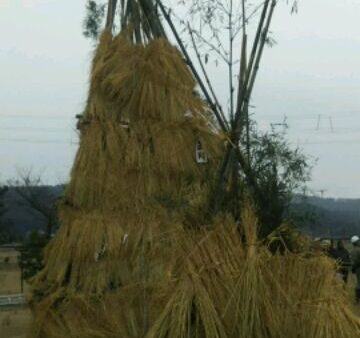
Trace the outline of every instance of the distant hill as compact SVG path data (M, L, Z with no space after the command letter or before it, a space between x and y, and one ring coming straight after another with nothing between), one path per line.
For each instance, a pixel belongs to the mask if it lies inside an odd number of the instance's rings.
M303 215L308 215L302 223L302 229L306 232L314 237L323 237L327 236L332 237L337 237L348 238L355 234L360 235L360 199L338 199L330 198L308 197L304 199L298 196L293 200L292 208Z
M292 205L292 212L298 216L300 226L304 231L314 237L322 237L326 236L337 237L349 237L355 234L360 235L360 199L336 199L330 198L308 197L295 196ZM45 220L43 216L37 212L25 206L21 201L14 188L10 187L5 197L5 202L7 210L4 221L17 233L23 236L33 229L43 230L45 227ZM49 196L60 197L65 189L63 185L45 186L37 187L43 195L45 199Z

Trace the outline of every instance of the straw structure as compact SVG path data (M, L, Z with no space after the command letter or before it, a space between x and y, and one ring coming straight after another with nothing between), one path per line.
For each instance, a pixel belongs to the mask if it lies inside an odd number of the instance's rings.
M106 31L102 37L93 62L89 95L82 123L80 145L66 192L59 209L61 228L46 250L45 267L33 281L32 305L35 317L29 337L40 338L113 338L117 337L134 338L350 338L360 337L360 320L353 314L341 282L336 278L336 264L324 255L306 249L306 243L301 243L297 252L272 253L257 237L257 219L252 208L243 208L242 220L236 223L230 216L219 214L208 227L204 225L204 209L219 161L223 139L213 127L205 105L194 92L195 84L178 51L165 40L157 39L146 45L134 45L125 32L114 38ZM200 142L208 157L208 163L197 163L195 153L196 142Z
M146 337L152 338L163 337L188 338L192 337L231 338L245 337L264 338L275 338L296 337L303 338L358 337L360 333L360 320L352 311L342 284L336 276L336 264L329 258L314 252L273 254L256 239L256 218L248 209L243 216L241 229L228 219L220 221L213 230L202 233L192 234L187 233L181 242L183 247L183 253L178 256L183 257L182 265L176 269L174 284L164 286L167 303L162 313L157 319ZM239 240L239 232L244 234L244 241Z
M46 250L44 270L33 280L33 304L36 317L33 330L34 336L76 336L75 331L83 326L78 321L86 322L94 316L102 319L101 329L97 328L95 336L104 330L102 324L107 322L108 311L102 313L96 310L110 295L114 295L116 304L123 298L122 288L136 290L134 296L125 298L132 308L137 304L137 310L123 314L125 327L132 321L133 336L142 336L151 316L147 307L150 282L158 284L166 272L172 256L172 234L176 229L201 224L205 211L205 206L223 141L213 125L205 103L195 94L195 83L178 50L162 39L153 40L147 45L134 45L126 31L115 37L105 31L95 54L91 74L89 96L81 124L80 144L65 195L59 209L61 228ZM206 163L197 163L196 148L199 142L207 157ZM84 329L84 337L91 337L90 333ZM78 319L73 319L73 310L78 314Z

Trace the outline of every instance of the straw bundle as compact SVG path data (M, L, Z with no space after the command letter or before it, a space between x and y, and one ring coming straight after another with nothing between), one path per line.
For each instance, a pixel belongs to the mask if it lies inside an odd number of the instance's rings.
M33 304L38 315L33 330L35 336L79 336L72 332L80 327L78 321L88 322L94 312L96 318L102 318L100 327L107 321L101 311L93 310L112 295L116 304L124 296L116 291L125 288L136 289L136 285L143 285L144 292L127 295L127 301L138 305L133 319L118 309L116 313L125 317L124 325L134 321L133 327L140 328L148 316L146 307L149 282L158 283L172 260L164 261L164 257L172 257L171 233L175 230L202 218L207 195L209 190L222 139L212 126L204 102L194 93L195 83L179 52L164 39L154 40L147 45L134 45L125 32L114 38L106 31L102 37L93 62L89 96L82 123L80 145L71 174L71 179L59 209L61 228L47 249L44 269L33 282L34 290ZM195 147L199 141L208 157L208 164L199 164L196 160ZM91 337L90 333L85 330L82 336ZM79 314L77 320L73 319L74 311ZM142 336L134 332L134 337Z
M247 211L240 230L229 218L225 221L228 226L224 227L224 220L217 225L215 229L202 234L186 234L184 239L180 241L184 247L182 265L174 271L179 271L172 284L164 286L165 292L163 296L168 302L146 337L151 338L165 337L184 338L196 337L207 338L236 338L240 337L267 338L283 338L287 337L310 338L333 338L338 337L347 338L360 336L360 319L353 314L342 284L336 276L336 264L325 256L313 253L299 253L271 254L256 238L256 220L252 213ZM239 240L239 231L245 235L245 242Z
M108 33L104 33L94 63L91 82L90 97L84 116L87 124L84 128L81 138L81 143L66 196L66 200L77 208L116 210L128 203L132 206L144 203L144 199L150 197L154 198L166 194L176 199L182 192L184 185L184 178L194 182L204 179L203 168L195 162L195 142L200 141L212 161L220 142L209 127L210 120L203 103L194 93L195 82L186 67L178 51L165 40L160 39L152 41L146 46L131 44L124 33L109 41ZM128 192L132 192L133 198L128 198Z
M201 225L203 208L222 141L212 128L203 103L193 92L195 84L177 50L161 39L150 42L147 46L132 45L124 32L115 38L104 32L94 60L89 97L84 116L80 145L64 200L60 208L61 229L47 249L45 267L34 281L33 305L35 316L31 337L110 338L114 337L149 338L351 338L360 336L360 321L352 313L342 287L336 276L334 262L316 253L294 253L272 254L257 238L257 220L251 209L245 209L240 225L227 215L219 215L210 229L186 226L190 224ZM195 160L195 145L200 140L209 157L209 164L201 167Z
M96 297L73 295L70 301L62 303L42 324L44 337L53 337L54 327L57 327L58 337L135 337L158 338L164 337L181 338L236 338L240 337L271 338L297 337L302 338L347 338L360 336L360 320L353 314L342 284L337 278L335 263L328 258L317 253L298 253L272 254L256 239L256 218L249 212L243 218L241 228L229 218L219 218L212 230L185 230L180 226L165 235L152 248L158 253L147 256L148 272L145 280L138 276L117 289ZM63 315L59 321L59 312ZM128 257L124 261L130 263Z

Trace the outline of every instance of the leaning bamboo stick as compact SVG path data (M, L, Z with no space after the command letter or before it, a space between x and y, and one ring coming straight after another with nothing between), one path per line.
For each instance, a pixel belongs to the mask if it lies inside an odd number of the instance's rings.
M228 129L230 127L229 126L226 118L212 86L209 78L203 63L195 41L193 33L189 24L188 22L188 30L190 35L194 50L203 73L205 79L211 94L212 94L215 103L219 109L220 114L227 126Z
M107 15L106 23L105 27L106 29L111 31L113 26L115 14L116 10L117 0L108 0L108 4Z
M257 74L259 67L262 55L266 41L268 34L273 15L275 7L277 3L277 1L276 0L272 0L270 10L264 30L262 33L260 48L255 62L253 71L252 72L252 76L250 79L248 92L245 99L248 102L250 98Z
M153 34L155 34L155 37L159 37L166 38L166 34L164 29L160 21L153 2L152 0L139 0L139 4L141 7L146 19L149 26Z
M264 47L269 29L275 6L277 2L276 0L267 0L264 5L263 11L259 23L253 46L245 79L241 91L242 91L237 105L237 109L231 131L231 142L229 142L225 153L223 163L219 171L217 184L209 205L211 209L216 212L218 207L223 202L218 198L223 198L224 192L224 183L226 182L228 173L228 168L231 167L228 162L235 158L239 161L241 166L252 189L259 194L260 192L257 186L256 180L252 173L251 167L247 160L243 155L238 145L242 129L240 125L242 115L246 112L246 105L248 105L257 74ZM235 150L236 157L230 156ZM268 12L268 7L271 1L271 7Z
M247 70L246 75L244 81L244 86L247 87L248 80L250 79L251 73L257 50L260 39L263 26L265 21L269 3L270 3L270 0L266 0L263 6L263 10L258 24L257 30L253 44L252 50L250 55L249 62L248 66L246 68ZM241 110L242 99L245 93L245 91L243 91L242 95L238 98L237 107L235 117L234 125L236 125L236 120L240 118Z
M160 9L172 32L186 60L187 64L192 72L198 83L201 89L201 90L205 97L217 120L222 131L227 133L228 129L225 122L221 116L216 105L213 101L195 67L192 62L190 57L174 25L169 14L160 0L157 0L157 4L159 5Z

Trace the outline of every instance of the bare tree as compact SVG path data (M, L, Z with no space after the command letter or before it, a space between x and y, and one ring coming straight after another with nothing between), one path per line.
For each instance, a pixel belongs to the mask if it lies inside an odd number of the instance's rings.
M57 224L57 205L58 196L52 192L49 188L43 184L41 174L34 174L31 170L19 172L19 178L8 183L15 189L15 190L19 198L19 204L30 210L30 211L42 216L45 221L45 227L44 231L47 238L50 238Z
M7 225L4 220L4 215L6 211L5 200L4 202L6 192L8 191L8 187L6 186L0 186L0 243L8 241L10 237L10 232Z
M7 186L0 186L0 224L2 224L2 218L4 214L6 211L6 209L4 201L5 193L7 192L8 188Z

